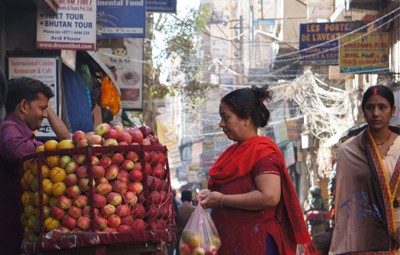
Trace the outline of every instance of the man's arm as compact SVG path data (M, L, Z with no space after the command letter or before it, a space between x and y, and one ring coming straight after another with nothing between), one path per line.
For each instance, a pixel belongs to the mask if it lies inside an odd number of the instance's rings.
M47 108L47 118L49 122L50 125L57 136L60 140L69 139L70 139L71 135L70 132L63 121L50 109L52 108Z

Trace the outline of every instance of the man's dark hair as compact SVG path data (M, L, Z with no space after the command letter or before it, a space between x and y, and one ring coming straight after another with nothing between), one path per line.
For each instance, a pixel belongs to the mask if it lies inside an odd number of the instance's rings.
M17 105L23 100L30 102L38 99L38 94L41 93L48 98L53 98L54 94L49 86L38 80L26 77L20 77L18 78L13 78L8 81L8 88L6 100L5 105L6 113L10 113L14 111Z
M182 190L181 196L181 200L184 201L191 202L192 200L192 192L188 190L184 190L183 192Z

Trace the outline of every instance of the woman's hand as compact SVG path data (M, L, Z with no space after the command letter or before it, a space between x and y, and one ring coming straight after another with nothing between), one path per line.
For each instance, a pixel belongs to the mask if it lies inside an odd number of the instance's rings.
M200 204L205 208L219 207L222 206L221 201L222 203L223 195L223 194L219 192L214 191L212 192L208 190L203 190L199 192L198 197Z

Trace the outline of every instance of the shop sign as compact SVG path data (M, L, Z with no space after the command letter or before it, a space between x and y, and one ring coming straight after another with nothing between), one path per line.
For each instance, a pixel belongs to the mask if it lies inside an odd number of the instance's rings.
M104 38L145 38L146 9L146 0L97 0L97 37L101 39Z
M333 23L312 23L300 24L300 36L299 41L300 57L300 63L303 65L338 65L338 46L339 44L337 38L362 26L360 22L335 22Z
M339 52L340 60L340 73L374 73L389 72L389 33L385 32L374 32L369 34L361 33L352 33L340 39L340 54Z
M39 80L48 85L52 90L55 96L49 100L49 107L56 113L58 113L58 77L59 77L58 73L59 57L49 57L45 58L39 57L8 57L8 75L9 79L23 76L28 77ZM56 136L49 123L47 119L44 119L41 127L37 130L35 135L38 137L56 137Z
M143 96L142 98L143 90L143 39L125 38L122 47L110 48L99 48L96 53L101 60L108 68L111 72L114 80L116 81L117 85L120 89L121 108L125 110L141 110L143 106Z
M36 47L40 49L76 50L95 50L96 46L96 0L74 0L62 1L60 0L58 10L56 15L50 16L39 10L37 13L37 38Z
M177 0L147 0L147 12L151 12L168 13L176 13Z

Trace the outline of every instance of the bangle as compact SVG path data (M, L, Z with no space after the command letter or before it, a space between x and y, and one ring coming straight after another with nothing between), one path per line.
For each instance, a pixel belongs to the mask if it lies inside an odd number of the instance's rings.
M220 207L223 207L223 203L224 195L222 194L220 201L220 205L219 203Z

